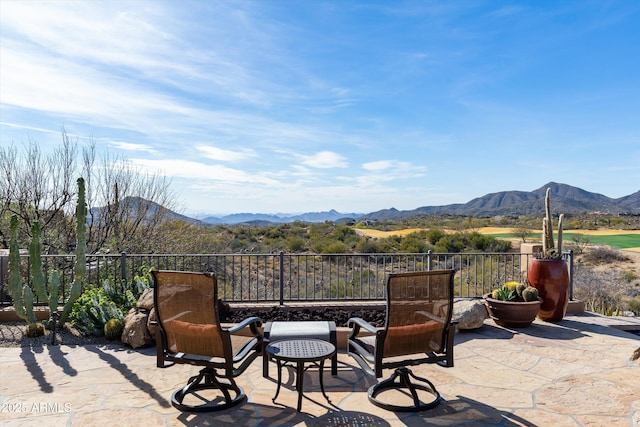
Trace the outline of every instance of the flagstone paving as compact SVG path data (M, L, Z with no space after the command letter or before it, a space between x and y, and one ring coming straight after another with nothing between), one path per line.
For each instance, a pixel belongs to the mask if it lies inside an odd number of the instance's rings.
M220 413L199 414L181 413L172 407L169 400L172 392L183 385L199 368L181 365L165 369L155 368L155 348L133 350L124 346L57 346L0 348L0 425L5 426L142 426L387 426L467 425L480 426L640 426L640 360L633 361L629 358L640 345L640 336L609 327L612 319L586 313L569 316L557 324L535 321L532 326L519 330L503 328L488 320L482 328L457 334L455 341L455 367L428 366L412 367L414 374L431 379L445 400L435 409L418 413L389 412L373 405L367 399L367 389L375 382L363 374L356 363L344 352L339 355L339 374L334 377L325 369L325 388L332 402L327 402L321 394L317 371L312 368L305 373L305 392L301 412L296 412L297 395L287 371L283 373L283 387L275 403L271 402L277 385L273 378L262 378L260 358L237 380L248 396L247 402Z

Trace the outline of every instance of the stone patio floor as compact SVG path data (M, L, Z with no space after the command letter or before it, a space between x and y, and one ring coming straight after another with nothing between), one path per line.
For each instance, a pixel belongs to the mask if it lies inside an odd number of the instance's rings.
M49 346L0 349L0 425L5 426L180 426L442 426L640 426L640 360L631 361L630 357L640 345L640 336L611 327L615 319L585 313L568 316L557 324L536 321L530 327L518 330L499 327L489 319L482 328L457 334L455 341L455 367L449 368L429 365L411 368L417 375L429 378L436 386L445 401L434 409L419 413L390 412L372 405L367 399L367 389L375 382L363 374L356 363L343 352L339 355L339 372L335 378L325 369L325 387L331 399L331 404L322 396L314 367L306 372L302 412L296 412L297 395L287 371L283 373L284 384L276 403L271 402L277 385L273 378L262 378L260 358L237 380L248 396L247 402L220 413L198 414L178 412L169 402L171 392L183 385L199 368L181 365L165 369L155 368L155 348L133 350L124 346ZM630 329L635 321L640 331L640 319L632 317Z

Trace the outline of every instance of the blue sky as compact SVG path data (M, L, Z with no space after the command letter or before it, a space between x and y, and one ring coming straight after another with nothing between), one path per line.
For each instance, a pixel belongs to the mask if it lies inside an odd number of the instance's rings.
M100 150L125 157L140 171L157 171L170 177L184 213L192 215L236 213L293 213L330 210L364 213L393 207L403 210L425 206L464 203L488 193L510 190L532 191L553 180L612 197L621 197L640 190L640 2L630 1L218 1L0 1L0 144L5 145L36 141L45 151L60 143L62 127L82 144L92 137Z

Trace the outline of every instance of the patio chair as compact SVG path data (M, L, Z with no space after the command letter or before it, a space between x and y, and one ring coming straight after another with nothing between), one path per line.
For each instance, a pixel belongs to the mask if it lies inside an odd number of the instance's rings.
M223 328L220 323L217 308L218 294L216 277L210 273L204 273L169 271L152 271L155 286L154 299L157 316L156 331L157 367L164 368L177 364L189 364L203 367L197 375L189 378L187 385L171 394L171 402L174 407L182 411L200 412L219 411L238 404L246 399L243 389L236 384L235 378L244 372L261 351L262 336L259 330L262 321L257 317L251 317L230 328ZM215 395L210 400L208 395Z
M382 377L383 369L395 369L390 378L381 381L367 389L369 400L375 405L385 409L396 411L421 411L435 407L440 403L441 398L434 385L427 379L415 376L408 366L430 363L437 363L446 367L453 367L453 341L455 330L455 324L452 320L453 302L453 281L455 270L435 270L431 271L390 274L386 280L386 317L384 327L378 329L361 318L350 318L347 325L352 328L348 341L348 354L356 360L365 373L376 378ZM405 389L410 393L411 399L401 405L389 403L389 399L381 400L381 394L393 390L402 391L406 397Z

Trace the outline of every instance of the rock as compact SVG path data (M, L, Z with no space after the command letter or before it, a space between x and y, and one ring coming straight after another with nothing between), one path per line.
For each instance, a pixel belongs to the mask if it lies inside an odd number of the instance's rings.
M147 328L153 340L155 341L156 337L155 336L157 327L151 324L153 321L157 321L157 317L155 308L153 308L149 313L147 321Z
M457 329L461 330L472 329L476 329L482 327L486 318L488 317L485 305L482 300L461 300L455 302L452 316L453 320L458 321Z
M154 342L147 327L147 323L149 314L144 312L136 312L126 316L125 320L125 324L121 339L122 342L129 345L133 348L145 347L150 345Z
M147 311L151 311L154 307L154 292L153 288L148 288L143 291L137 302L137 308L142 309Z

